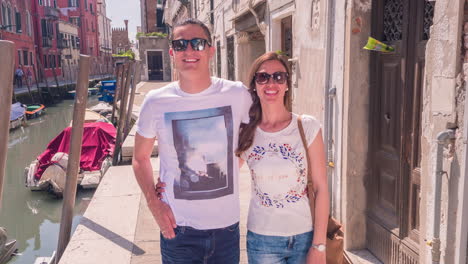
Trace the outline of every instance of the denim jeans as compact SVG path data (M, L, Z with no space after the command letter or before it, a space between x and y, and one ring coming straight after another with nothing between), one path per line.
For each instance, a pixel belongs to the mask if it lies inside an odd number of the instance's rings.
M239 238L240 240L239 227L239 223L224 228L207 230L200 230L185 226L179 226L174 229L176 237L172 239L166 239L161 235L161 252L163 264L196 264L200 263L207 264L213 263L214 264L238 264L240 257Z
M269 236L257 234L248 230L247 237L247 244L248 264L301 264L306 263L307 254L311 246L313 237L313 231L293 236Z

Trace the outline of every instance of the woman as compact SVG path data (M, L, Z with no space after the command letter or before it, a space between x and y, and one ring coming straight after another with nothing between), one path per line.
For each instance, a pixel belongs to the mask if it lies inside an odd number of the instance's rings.
M319 123L311 116L301 116L310 160L307 160L303 142L298 127L298 115L291 112L291 76L286 57L273 52L269 52L256 59L252 65L249 77L249 91L252 95L253 103L250 109L250 123L242 128L239 137L239 145L236 153L250 168L252 180L252 197L250 203L247 227L247 246L248 260L250 264L289 263L307 263L322 264L326 263L325 247L329 208L329 203L323 140ZM308 162L310 162L314 188L315 200L314 220L312 218L307 191L307 174ZM158 192L163 192L160 187L165 185L158 182Z
M250 123L241 129L239 140L239 146L236 152L249 166L252 178L252 198L250 203L248 221L247 248L249 263L306 263L326 263L326 257L324 249L329 211L328 189L326 174L324 147L319 123L312 116L301 116L310 159L307 160L297 121L298 115L290 112L291 106L291 76L286 57L270 51L255 60L252 66L249 77L249 88L253 101L250 111ZM315 200L315 219L312 219L306 188L307 182L307 162L310 162L314 188Z

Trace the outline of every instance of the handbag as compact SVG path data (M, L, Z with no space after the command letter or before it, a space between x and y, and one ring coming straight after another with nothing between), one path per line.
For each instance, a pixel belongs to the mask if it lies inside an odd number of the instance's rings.
M326 264L344 264L344 233L343 228L340 222L333 217L329 216L327 228L326 255ZM297 120L302 142L304 146L305 151L308 165L307 172L307 182L308 196L309 200L312 219L314 219L315 207L314 185L312 178L312 173L310 167L310 162L308 150L303 126L302 125L302 117L298 116Z

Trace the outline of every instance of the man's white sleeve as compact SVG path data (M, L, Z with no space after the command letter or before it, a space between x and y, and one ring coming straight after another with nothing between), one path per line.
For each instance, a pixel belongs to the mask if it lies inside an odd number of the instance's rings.
M152 138L156 137L157 134L155 122L156 121L153 108L154 100L151 100L151 97L147 96L146 96L142 106L140 110L140 114L138 119L136 123L137 131L138 134L146 138Z

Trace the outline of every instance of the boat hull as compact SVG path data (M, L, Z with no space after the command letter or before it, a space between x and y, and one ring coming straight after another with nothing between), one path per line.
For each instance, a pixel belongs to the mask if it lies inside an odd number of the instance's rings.
M27 119L33 119L38 117L42 115L45 111L45 106L41 104L42 105L28 105L26 112L25 111Z
M2 251L1 253L0 251L0 264L6 264L12 257L17 249L16 240L12 240L14 241L7 242L4 247Z
M10 128L8 129L13 130L19 127L24 125L26 121L25 119L25 115L22 116L14 120L11 120L10 123Z

